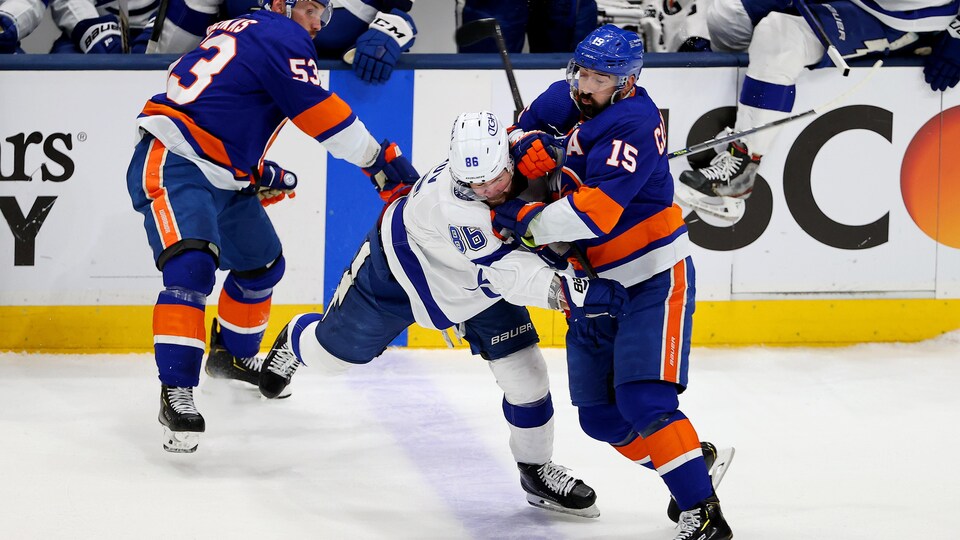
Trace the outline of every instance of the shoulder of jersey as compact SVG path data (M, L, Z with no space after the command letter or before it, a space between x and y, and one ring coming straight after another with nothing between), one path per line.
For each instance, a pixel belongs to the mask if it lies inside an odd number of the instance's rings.
M312 47L312 42L308 34L298 23L283 15L267 10L259 10L242 16L241 18L249 18L257 21L259 39L279 43L286 48L299 48L298 42L302 41Z

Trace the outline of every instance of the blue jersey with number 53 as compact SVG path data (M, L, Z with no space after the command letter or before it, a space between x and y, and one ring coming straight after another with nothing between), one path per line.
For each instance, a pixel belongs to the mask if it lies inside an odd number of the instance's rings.
M308 33L297 23L282 15L265 10L210 26L206 37L197 48L181 57L170 69L165 93L157 94L148 101L138 119L139 126L161 140L170 151L197 162L213 184L224 189L239 189L248 184L251 168L257 167L285 120L289 119L302 131L321 142L333 154L356 164L367 165L379 147L347 104L337 96L321 87L314 46Z

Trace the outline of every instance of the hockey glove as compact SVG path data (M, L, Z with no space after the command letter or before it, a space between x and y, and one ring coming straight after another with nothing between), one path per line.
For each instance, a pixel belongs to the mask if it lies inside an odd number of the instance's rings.
M289 171L287 171L273 161L265 160L263 163L262 172L254 175L254 177L257 189L256 194L262 206L266 207L281 201L288 196L295 199L295 191L298 181L296 175Z
M399 147L385 139L381 144L381 150L373 164L367 167L362 168L363 172L369 177L378 191L380 196L385 202L389 202L409 192L413 185L419 178L419 174L406 157L402 153Z
M19 35L15 20L5 14L0 13L0 54L11 54L17 51L19 40Z
M83 20L76 25L71 35L71 39L83 53L92 54L118 54L123 52L120 26L116 17L112 15L107 15L98 18Z
M569 244L562 242L558 242L538 247L534 251L538 256L552 268L563 271L569 267L570 248Z
M934 46L930 55L926 58L924 66L924 78L934 91L942 91L955 86L960 82L960 19L954 19L940 37Z
M518 170L528 179L535 179L547 175L558 167L558 161L565 151L563 144L556 138L541 131L534 131L524 132L516 128L510 132L509 138L511 147L510 151Z
M532 237L528 237L528 231L531 221L543 211L546 205L539 202L528 202L518 199L511 199L492 209L491 213L494 230L507 229L513 231L528 246L536 246Z
M411 16L398 9L394 9L389 13L379 12L370 24L369 29L359 36L356 42L353 63L353 71L363 82L382 83L388 80L402 53L407 51L412 47L416 34L416 27Z
M602 278L587 279L568 276L559 276L561 285L558 299L561 307L570 321L577 321L584 318L594 318L604 316L616 317L622 315L629 298L627 291L619 282Z

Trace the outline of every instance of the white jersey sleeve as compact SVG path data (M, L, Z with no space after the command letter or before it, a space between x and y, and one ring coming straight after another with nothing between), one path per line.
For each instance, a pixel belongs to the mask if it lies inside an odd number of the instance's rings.
M470 319L502 299L514 304L548 308L549 288L555 274L537 255L503 243L492 231L489 206L482 202L465 200L456 196L445 163L435 168L418 182L409 196L394 203L384 214L380 230L386 256L392 273L409 296L416 321L423 327L443 329Z
M41 0L3 0L0 4L0 12L13 19L17 30L19 39L21 40L35 30L41 23L47 5Z

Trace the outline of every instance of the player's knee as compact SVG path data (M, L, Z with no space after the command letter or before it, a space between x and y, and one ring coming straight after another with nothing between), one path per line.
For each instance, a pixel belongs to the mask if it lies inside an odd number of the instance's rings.
M504 392L504 396L507 402L514 405L520 405L537 402L546 397L549 391L549 381L546 364L538 346L533 345L499 359L487 363L496 378L498 384Z
M754 24L751 20L741 0L715 0L709 6L706 13L706 22L712 46L714 50L730 52L747 50L753 36Z
M180 289L197 292L205 297L210 295L215 284L217 263L213 255L206 251L193 249L188 249L165 261L162 271L163 283L166 289Z
M632 426L622 417L616 405L610 404L609 405L583 406L578 408L579 422L584 433L594 439L612 444L620 444L628 439L633 430Z
M750 62L748 73L752 78L770 83L782 85L793 85L805 66L815 63L822 57L824 50L807 23L799 16L776 12L771 13L758 24L754 32L754 38L749 48Z
M678 411L679 403L677 387L672 383L661 381L636 381L619 385L616 390L617 403L621 414L633 427L638 433L645 437L654 432L667 423L673 420Z
M228 284L236 290L237 295L242 298L256 299L272 292L273 287L279 283L285 272L285 259L282 254L278 258L266 266L250 271L231 271L228 277Z

